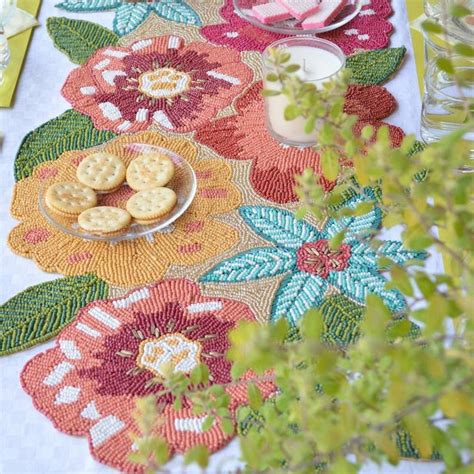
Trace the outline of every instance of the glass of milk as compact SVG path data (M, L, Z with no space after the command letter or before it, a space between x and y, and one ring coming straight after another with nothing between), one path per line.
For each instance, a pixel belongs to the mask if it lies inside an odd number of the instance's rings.
M304 81L313 83L317 88L321 88L323 83L329 80L341 71L345 66L346 58L341 49L334 43L314 37L304 36L296 36L273 42L263 53L264 75L265 89L280 90L279 83L266 81L266 77L271 70L270 55L269 50L277 48L289 53L291 58L288 64L296 64L300 66L300 70L296 74ZM316 145L314 132L307 134L304 129L306 121L302 116L289 121L284 118L284 111L289 102L286 96L282 94L281 95L265 97L266 120L268 129L271 135L280 142L292 146L312 146Z

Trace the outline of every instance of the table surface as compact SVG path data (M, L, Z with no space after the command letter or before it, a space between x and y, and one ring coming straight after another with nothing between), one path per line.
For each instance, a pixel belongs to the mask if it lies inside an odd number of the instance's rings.
M22 139L30 131L69 108L68 103L60 96L59 91L67 75L74 66L67 57L55 49L44 26L49 16L64 16L89 20L111 27L113 15L109 13L87 14L72 14L54 8L55 0L44 1L38 18L42 26L35 31L17 92L14 108L0 110L0 130L4 135L4 141L0 156L0 190L3 197L0 201L0 304L32 285L57 278L60 275L48 274L38 269L33 261L16 256L9 249L6 243L8 234L15 224L9 213L9 205L14 183L13 174L13 161ZM86 439L69 436L58 432L47 418L34 409L30 398L20 387L19 375L25 363L38 353L54 345L52 341L29 350L0 359L0 425L2 429L0 440L0 474L46 474L61 473L68 474L111 473L113 470L93 460L89 453ZM391 40L392 47L404 45L409 49L408 57L402 68L386 87L394 94L399 104L399 108L388 121L403 128L408 133L418 133L420 103L415 66L411 44L404 0L392 0L395 13L391 20L396 28ZM382 473L387 474L435 474L442 471L440 463L403 461L398 467L366 465L362 472L366 474ZM239 444L235 441L212 457L208 473L231 472L238 466ZM181 457L177 457L168 465L168 473L200 472L196 467L183 468ZM431 257L428 263L433 272L442 270L442 259L436 255ZM396 237L392 230L388 237Z

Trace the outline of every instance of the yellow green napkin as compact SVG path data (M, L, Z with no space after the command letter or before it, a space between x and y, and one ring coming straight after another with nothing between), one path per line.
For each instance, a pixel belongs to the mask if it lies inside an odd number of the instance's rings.
M35 17L29 13L19 8L15 8L14 12L12 16L9 20L4 29L7 38L10 38L39 24Z
M0 87L0 107L10 107L13 101L15 90L17 85L32 33L31 28L10 38L9 43L11 54L10 63L5 73L5 78L3 83ZM18 8L22 9L36 17L38 13L41 4L41 0L18 0L17 4Z

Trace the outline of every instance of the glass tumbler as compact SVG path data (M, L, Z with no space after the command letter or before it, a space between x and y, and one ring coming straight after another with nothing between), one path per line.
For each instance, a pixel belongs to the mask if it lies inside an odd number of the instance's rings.
M434 58L428 65L425 77L425 84L426 88L423 100L421 123L421 137L425 143L432 143L438 141L446 135L461 128L465 127L469 120L474 114L474 60L456 56L452 58L455 75L447 74L439 69ZM474 172L474 130L467 130L462 139L469 151L470 162L460 171ZM456 77L461 78L462 82L458 84Z

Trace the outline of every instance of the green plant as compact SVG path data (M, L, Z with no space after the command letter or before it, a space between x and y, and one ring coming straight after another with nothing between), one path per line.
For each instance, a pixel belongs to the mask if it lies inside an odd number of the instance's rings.
M397 464L403 455L444 460L447 473L471 473L474 465L474 315L473 282L474 207L472 202L473 174L459 174L454 171L466 163L470 152L459 138L474 126L472 111L468 106L466 126L435 144L424 147L411 136L405 138L400 148L391 149L388 130L366 127L357 135L353 130L356 119L343 114L343 95L349 79L346 73L320 91L293 76L298 67L291 65L289 55L274 50L272 57L274 70L267 80L279 83L281 91L288 99L286 118L305 117L307 130L317 134L324 175L330 180L339 175L339 183L331 193L325 195L312 171L306 171L298 180L298 193L301 199L300 218L310 213L319 217L329 215L337 218L364 214L376 204L382 209L385 230L402 224L402 239L407 247L414 250L437 249L451 263L444 273L435 274L419 261L400 266L379 254L379 265L392 276L389 285L399 288L410 302L403 314L392 314L378 297L370 296L350 340L341 345L332 339L330 322L324 310L310 310L297 328L291 328L283 319L272 325L241 324L231 335L232 347L228 355L233 364L233 377L238 378L248 370L254 371L256 377L248 382L249 407L240 407L236 415L243 457L249 472L267 473L282 472L301 473L319 471L338 474L355 473L366 460ZM203 365L188 377L174 373L167 382L179 405L181 397L191 398L199 413L209 414L205 424L210 427L215 416L225 419L229 432L233 429L224 387L210 385ZM367 194L368 188L372 197L352 210L339 205L349 196ZM272 380L279 389L272 398L265 402L256 383ZM200 446L186 458L206 466L207 454ZM369 240L376 254L383 242L378 235L371 235ZM455 52L472 58L472 47L454 46ZM344 238L344 230L332 239L331 246L338 249ZM449 56L439 64L447 73L451 73ZM468 13L465 9L454 7L453 14L461 16Z

